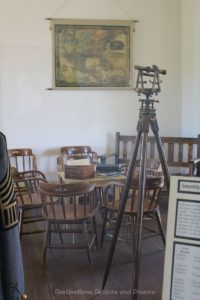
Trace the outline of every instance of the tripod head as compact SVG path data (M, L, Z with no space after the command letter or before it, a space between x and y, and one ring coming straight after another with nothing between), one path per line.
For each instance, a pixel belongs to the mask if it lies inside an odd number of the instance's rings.
M154 103L160 101L149 98L155 95L156 95L161 91L160 84L162 82L159 78L159 74L165 75L166 74L166 70L161 70L155 65L144 67L135 65L135 69L138 70L138 74L136 83L136 87L135 89L139 96L142 94L146 96L146 97L147 98L138 100L141 102L141 106L140 110L142 111L149 112L153 112L155 111L154 107ZM152 79L147 81L147 77L151 77Z
M136 84L136 91L138 94L139 95L143 94L149 98L150 97L154 94L156 95L161 91L160 84L162 82L159 78L159 74L165 75L166 74L166 70L160 70L156 65L152 65L152 67L149 66L145 67L135 65L135 69L138 70L138 74ZM146 77L150 77L153 79L147 81Z

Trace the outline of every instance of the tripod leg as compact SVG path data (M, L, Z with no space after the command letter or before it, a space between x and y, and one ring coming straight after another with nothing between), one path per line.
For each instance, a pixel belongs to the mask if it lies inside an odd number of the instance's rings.
M141 245L142 231L143 219L144 201L145 197L146 181L146 166L147 148L148 128L144 132L142 140L141 151L140 173L139 178L139 185L138 204L137 213L135 227L136 225L135 232L136 236L134 240L136 241L136 245L134 246L135 250L134 265L134 269L133 290L133 300L137 300L137 295L139 280L140 267Z
M111 265L116 245L123 216L124 211L126 204L127 199L132 178L133 173L137 157L138 150L142 131L141 121L139 119L138 124L138 134L137 134L132 153L131 158L129 165L123 192L122 195L121 202L119 210L117 217L116 225L114 230L113 237L111 242L111 246L109 252L107 263L103 279L102 289L104 289L107 280Z
M151 127L152 131L154 134L157 147L162 168L164 175L165 180L167 185L168 192L169 192L170 178L169 170L167 164L161 139L159 135L159 128L156 116L154 115L151 119L150 124L151 122Z

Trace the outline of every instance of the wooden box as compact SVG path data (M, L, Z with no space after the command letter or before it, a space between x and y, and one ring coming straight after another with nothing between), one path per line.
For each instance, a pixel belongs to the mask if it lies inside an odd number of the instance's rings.
M65 178L76 179L87 179L95 177L95 167L94 165L90 165L74 166L65 165Z

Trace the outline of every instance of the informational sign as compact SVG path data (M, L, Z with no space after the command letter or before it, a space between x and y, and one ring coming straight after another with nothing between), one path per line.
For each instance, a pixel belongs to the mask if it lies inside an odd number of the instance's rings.
M177 199L176 215L175 226L175 237L200 240L200 201L196 201L180 199Z
M164 272L163 287L162 300L200 300L200 178L194 177L185 177L171 176L170 186L169 205L168 211L167 234L165 259Z

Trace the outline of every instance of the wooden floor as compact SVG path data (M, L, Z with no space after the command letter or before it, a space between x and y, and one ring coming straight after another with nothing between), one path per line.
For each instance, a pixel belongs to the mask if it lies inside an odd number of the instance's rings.
M24 265L26 290L29 300L41 300L68 299L72 300L81 299L94 299L98 300L109 299L132 299L131 292L133 273L133 255L131 244L118 241L111 269L105 289L101 292L102 281L107 259L110 243L108 239L104 244L103 249L98 251L95 249L92 250L93 266L89 266L85 251L79 250L49 250L47 256L47 265L44 269L41 263L43 243L43 234L33 234L22 236L22 246ZM141 269L139 291L139 300L161 300L163 272L164 258L164 248L160 237L143 240L142 244ZM166 228L167 202L162 200L161 210L164 227Z

